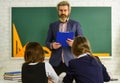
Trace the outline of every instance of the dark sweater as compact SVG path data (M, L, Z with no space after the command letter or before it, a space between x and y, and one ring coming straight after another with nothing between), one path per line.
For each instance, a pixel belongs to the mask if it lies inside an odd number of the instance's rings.
M22 67L22 83L48 83L48 79L46 75L45 67L45 63L39 63L35 65L29 65L25 63L24 63Z
M104 81L110 81L110 76L109 76L107 71L105 67L100 61L98 57L92 57L88 55L80 58L74 59L69 62L69 67L68 67L66 76L64 78L63 82L66 83L72 83L73 79L75 79L76 83L104 83Z

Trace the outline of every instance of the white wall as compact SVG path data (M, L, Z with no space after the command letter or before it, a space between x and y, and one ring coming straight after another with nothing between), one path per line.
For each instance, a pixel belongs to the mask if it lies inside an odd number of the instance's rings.
M55 7L58 2L62 0L0 0L0 79L3 79L3 73L6 71L10 71L21 70L21 66L23 62L23 59L11 59L11 29L10 25L11 21L11 13L10 8L14 6L15 7L44 7L42 6L47 7L45 6L49 7L50 6ZM112 58L101 58L102 61L107 68L111 75L114 77L120 78L120 70L119 72L120 64L120 46L120 12L120 1L118 0L67 0L70 2L71 6L111 6L112 8Z

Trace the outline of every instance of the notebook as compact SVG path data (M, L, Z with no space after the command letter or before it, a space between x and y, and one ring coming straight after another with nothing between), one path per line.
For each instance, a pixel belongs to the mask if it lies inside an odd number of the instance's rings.
M57 32L56 42L60 43L60 45L61 43L63 47L67 47L68 45L66 41L68 38L71 39L75 38L74 37L74 32Z

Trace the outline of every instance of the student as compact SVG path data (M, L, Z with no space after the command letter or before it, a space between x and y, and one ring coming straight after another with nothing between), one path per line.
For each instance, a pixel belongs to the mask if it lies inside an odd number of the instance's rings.
M22 83L58 83L57 80L58 82L58 77L51 65L49 63L45 62L44 61L45 56L44 55L44 51L42 47L39 43L35 42L29 42L26 47L24 57L25 62L24 63L22 66Z
M66 40L66 42L67 42L69 46L65 47L63 47L60 43L56 42L56 33L59 32L74 32L74 36L76 37L77 36L83 35L80 23L74 20L71 20L69 16L70 16L71 8L70 4L66 1L62 1L60 2L59 2L57 6L57 10L59 18L59 20L54 22L50 24L46 40L46 46L50 49L52 53L51 54L50 60L49 61L50 63L53 67L58 75L59 75L63 72L66 72L66 68L68 65L69 60L70 60L74 58L72 53L71 52L71 46L73 42L73 40L71 39Z
M68 67L66 75L63 80L64 83L73 83L73 78L76 82L77 83L104 83L104 81L106 82L110 81L110 76L109 76L107 71L105 67L100 61L98 57L97 58L93 56L91 50L90 45L88 41L85 37L81 36L77 37L74 40L72 47L72 51L74 55L74 58L76 58L70 61L69 62L69 67Z

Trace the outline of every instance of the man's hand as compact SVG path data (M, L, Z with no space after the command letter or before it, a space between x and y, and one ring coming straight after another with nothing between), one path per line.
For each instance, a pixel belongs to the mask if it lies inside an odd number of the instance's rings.
M61 47L62 45L60 43L54 42L52 44L53 49L57 49Z
M74 40L68 38L66 41L69 46L72 47L73 42Z

